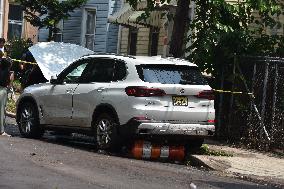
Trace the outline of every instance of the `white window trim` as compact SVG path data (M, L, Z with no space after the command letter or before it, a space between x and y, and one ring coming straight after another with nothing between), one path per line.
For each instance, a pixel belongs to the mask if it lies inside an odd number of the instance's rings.
M95 21L94 36L96 35L96 27L97 11L97 7L86 6L88 7L84 7L82 12L82 16L81 31L81 46L85 47L86 39L85 41L86 29L87 13L87 11L94 11L96 12Z
M13 20L8 18L8 24L15 24L23 26L22 27L21 32L21 36L20 37L21 39L24 35L25 31L24 16L24 10L22 13L22 20L21 21L17 20ZM19 5L17 4L12 4L15 5Z
M3 26L4 12L4 1L2 0L0 2L0 37L4 36L3 35Z

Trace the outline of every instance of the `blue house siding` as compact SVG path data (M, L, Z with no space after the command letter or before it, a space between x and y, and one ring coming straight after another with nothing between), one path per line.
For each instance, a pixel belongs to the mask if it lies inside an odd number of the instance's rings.
M110 23L108 32L107 45L107 52L110 53L115 53L117 52L117 48L118 36L119 26L117 25L111 24Z
M119 26L114 24L108 24L107 40L106 51L109 53L116 53L117 51L118 34L119 30ZM122 3L122 0L110 0L110 8L109 15L111 15L115 13L116 12L118 12L121 7Z
M109 15L116 11L120 8L121 0L89 0L84 6L69 14L72 15L68 19L63 21L63 32L62 30L63 38L63 42L72 43L85 46L81 43L82 39L82 25L84 10L87 9L96 9L96 24L95 33L94 52L116 52L116 48L118 32L118 26L111 26L107 21ZM41 29L39 32L39 41L47 41L48 32L46 29Z
M82 13L82 9L76 9L75 11L70 14L71 15L68 19L63 21L63 32L62 30L63 38L63 42L73 43L76 44L80 45L81 43L81 31Z
M75 12L71 13L71 17L69 17L69 19L64 21L63 38L63 42L68 42L77 44L81 45L82 21L83 14L84 9L88 9L88 8L97 10L96 11L96 19L95 38L94 51L97 52L106 52L106 29L108 10L109 6L109 2L105 0L89 0L82 8L75 11Z
M46 42L48 39L48 29L42 28L43 29L39 29L38 37L38 41L41 42Z

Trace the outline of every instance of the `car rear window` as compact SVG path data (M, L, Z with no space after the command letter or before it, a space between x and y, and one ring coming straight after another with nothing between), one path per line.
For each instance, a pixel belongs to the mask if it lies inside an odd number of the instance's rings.
M188 85L186 84L197 85L207 85L207 81L206 80L202 75L198 68L198 67L193 66L179 65L140 65L136 66L140 79L146 82L152 83L173 84L181 84Z

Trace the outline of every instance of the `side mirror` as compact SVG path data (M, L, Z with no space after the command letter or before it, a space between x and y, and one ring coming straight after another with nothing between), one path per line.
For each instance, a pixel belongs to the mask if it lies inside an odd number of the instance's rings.
M58 84L58 81L56 76L51 76L50 83L53 84Z

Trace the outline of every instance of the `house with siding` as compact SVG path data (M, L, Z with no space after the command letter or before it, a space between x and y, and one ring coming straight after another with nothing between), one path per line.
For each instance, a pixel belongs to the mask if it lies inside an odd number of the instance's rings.
M169 3L161 4L159 0L156 0L156 4L157 10L151 12L149 18L140 20L140 17L143 13L147 5L147 0L141 0L138 4L135 11L125 0L123 3L122 7L119 11L112 15L110 15L108 20L110 23L114 23L120 25L118 47L117 52L123 54L135 55L144 56L155 56L159 55L164 56L169 56L169 39L171 39L172 32L173 26L173 20L167 20L167 14L174 14L176 9L176 2L177 1L173 0ZM190 7L189 20L193 16L194 10L193 7L195 2L191 1Z
M23 38L28 39L28 38L32 39L33 42L37 42L38 36L38 29L29 24L24 18L24 13L20 5L15 2L16 1L10 0L0 0L0 37L2 37L9 40L16 38Z
M143 13L143 9L147 6L147 0L139 1L135 11L125 0L123 2L122 8L117 12L112 15L110 15L108 20L110 23L114 23L120 25L118 47L117 52L123 54L135 55L152 56L158 55L167 56L169 55L169 45L172 33L173 25L173 21L167 20L165 16L161 15L174 14L177 2L176 0L171 0L171 4L161 4L159 0L156 0L157 11L153 11L148 19L144 20L139 20L139 16ZM273 28L275 29L266 28L264 32L267 34L276 35L283 35L284 31L283 27L279 28ZM194 1L191 1L188 15L189 20L194 20L194 10L195 6ZM284 25L284 16L281 15L276 18L281 22L282 26ZM190 46L193 43L189 40L185 46L186 47ZM237 0L227 0L227 2L232 3L237 3ZM192 31L188 31L188 35L190 35ZM255 14L256 19L259 15ZM252 24L251 27L255 27Z
M77 44L100 53L116 53L117 49L117 45L118 35L119 26L112 24L107 22L108 17L112 14L120 9L121 3L122 0L89 0L86 4L81 7L76 9L67 20L63 20L60 24L59 28L61 28L60 41L64 42L69 43ZM39 32L39 41L47 41L48 33L47 29L41 29Z

